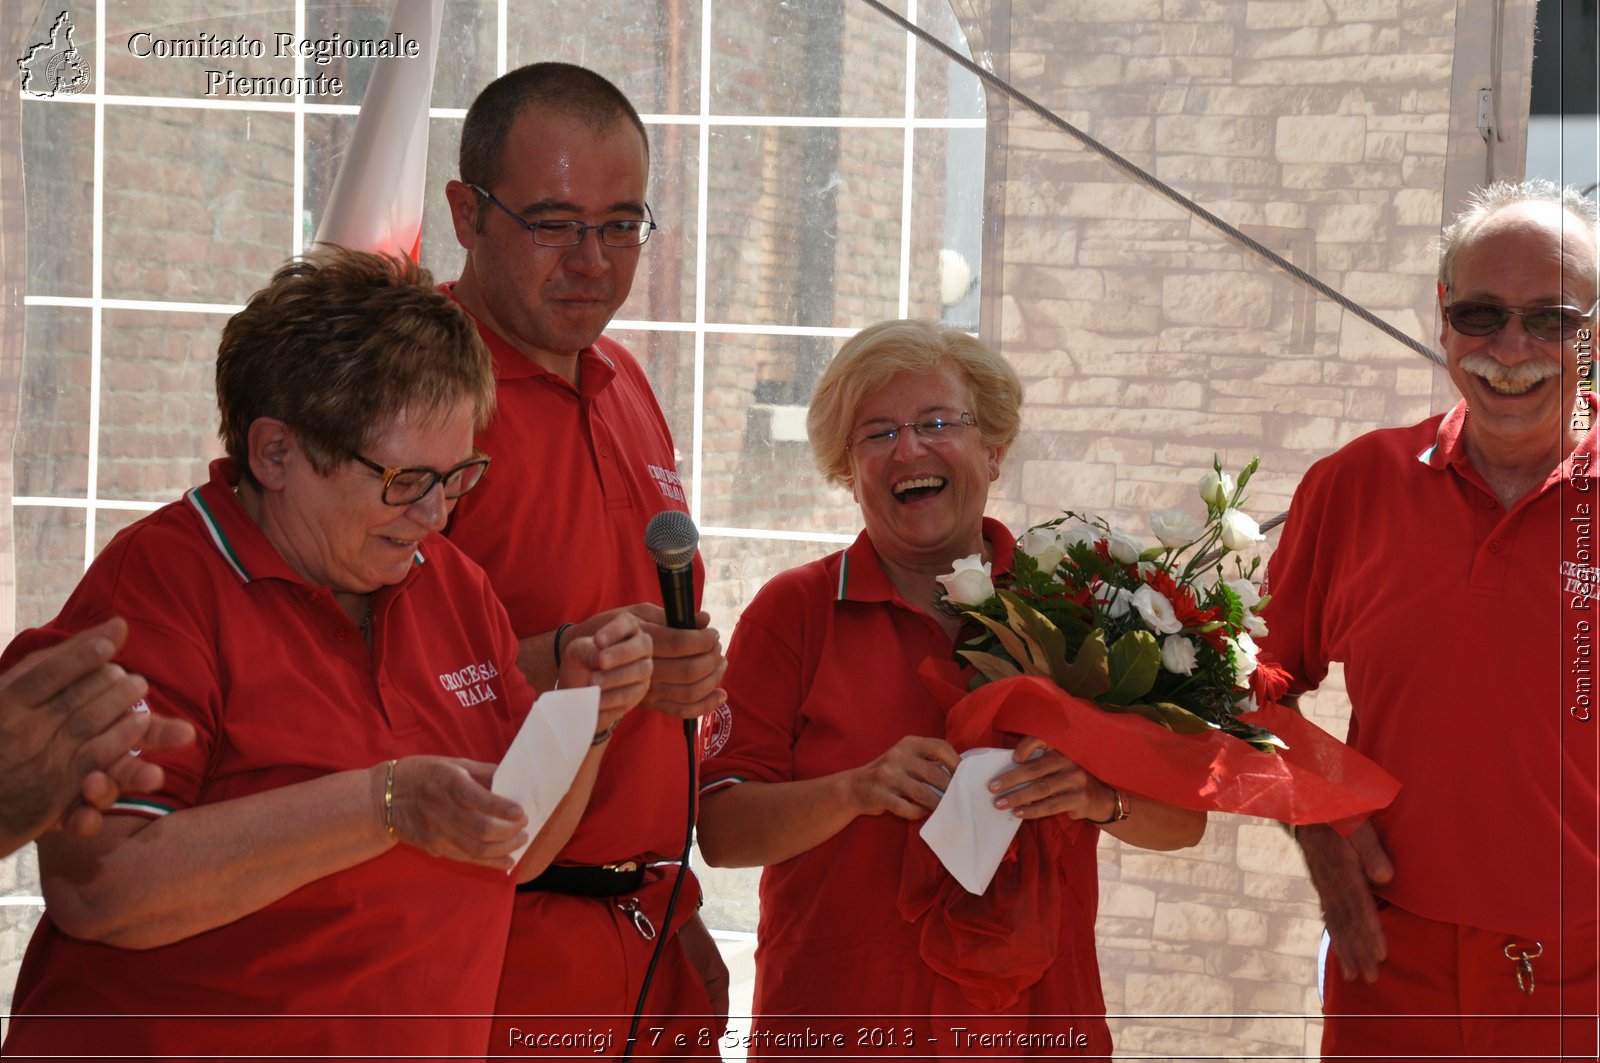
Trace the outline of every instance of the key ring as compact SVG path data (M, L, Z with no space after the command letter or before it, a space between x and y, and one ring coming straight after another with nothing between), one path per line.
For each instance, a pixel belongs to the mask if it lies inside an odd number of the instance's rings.
M654 940L657 936L657 931L645 913L641 910L640 903L637 897L618 898L615 903L618 910L630 916L636 929L644 940L649 941Z
M1535 988L1535 981L1532 961L1540 958L1543 954L1542 942L1534 942L1534 951L1530 953L1524 949L1516 942L1512 941L1505 946L1504 956L1515 964L1514 972L1519 990L1526 995L1533 995Z

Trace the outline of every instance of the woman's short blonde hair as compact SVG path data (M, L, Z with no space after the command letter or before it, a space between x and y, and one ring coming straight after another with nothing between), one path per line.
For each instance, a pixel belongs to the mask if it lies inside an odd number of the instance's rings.
M1016 372L1003 357L964 332L921 320L889 320L869 326L846 341L819 380L808 410L807 432L817 465L830 483L852 487L852 474L846 440L864 399L900 373L922 374L949 363L959 369L972 389L974 410L985 446L1007 449L1020 430L1023 389Z

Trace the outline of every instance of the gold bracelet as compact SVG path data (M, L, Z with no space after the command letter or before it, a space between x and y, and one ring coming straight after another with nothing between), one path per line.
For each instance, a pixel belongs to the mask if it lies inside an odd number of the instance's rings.
M393 801L395 772L397 760L391 759L387 764L383 807L384 813L384 823L390 837L398 840L393 821Z
M1131 811L1131 802L1125 801L1123 793L1119 789L1112 787L1111 791L1114 799L1114 810L1112 816L1103 820L1088 819L1087 821L1096 825L1105 826L1126 820L1129 816Z

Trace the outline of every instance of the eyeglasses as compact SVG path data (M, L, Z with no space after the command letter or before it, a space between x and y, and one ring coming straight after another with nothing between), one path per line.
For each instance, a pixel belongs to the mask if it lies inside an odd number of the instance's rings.
M454 500L471 490L479 483L491 460L489 456L475 450L472 458L444 472L425 467L385 467L359 454L350 455L357 461L383 477L382 502L392 506L408 506L424 498L436 484L442 484L444 496L448 500Z
M467 184L471 189L497 206L520 225L529 231L536 245L548 247L570 247L580 245L589 231L596 231L604 245L619 248L638 247L647 241L651 232L657 228L648 204L644 206L646 218L617 220L593 225L574 220L545 220L530 222L509 208L490 192L474 184Z
M874 424L857 430L846 438L846 449L861 452L886 452L894 447L903 429L910 428L921 442L930 446L949 445L955 441L960 429L977 426L978 422L973 414L964 410L956 420L938 418L886 426Z
M1516 308L1478 301L1459 301L1446 306L1444 311L1452 329L1464 335L1477 337L1492 335L1503 329L1512 315L1521 316L1523 329L1533 338L1544 341L1570 340L1594 314L1600 302L1587 311L1571 306L1540 306Z

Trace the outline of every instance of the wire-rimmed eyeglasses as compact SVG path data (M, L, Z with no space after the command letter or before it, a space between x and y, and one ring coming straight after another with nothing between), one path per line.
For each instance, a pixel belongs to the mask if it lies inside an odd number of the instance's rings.
M443 472L426 467L386 467L359 454L351 454L352 458L383 477L382 501L389 506L408 506L422 499L439 483L443 486L444 498L454 500L471 490L479 483L491 460L489 456L475 449L472 458Z
M955 420L937 417L928 420L891 424L873 423L859 428L846 437L846 449L858 452L886 451L895 445L903 429L910 428L921 442L930 446L946 445L955 441L960 429L977 426L978 422L973 414L963 410Z
M468 183L469 188L498 207L520 225L529 231L535 244L546 247L571 247L579 245L589 231L595 231L606 246L621 248L639 247L648 240L651 232L657 228L648 204L644 205L646 217L642 219L622 219L596 224L588 224L574 219L528 221L504 204L492 193L474 184Z

